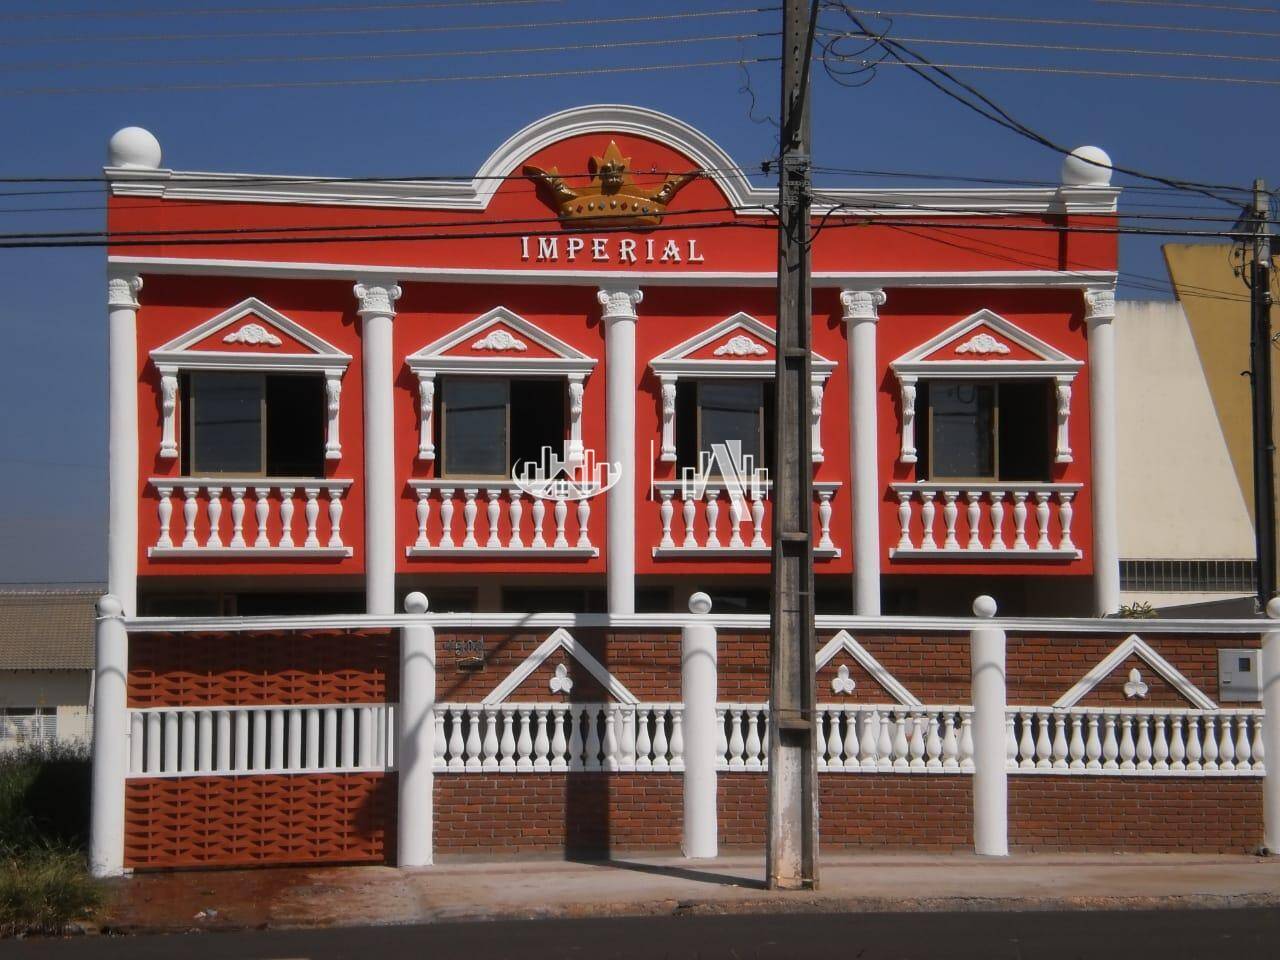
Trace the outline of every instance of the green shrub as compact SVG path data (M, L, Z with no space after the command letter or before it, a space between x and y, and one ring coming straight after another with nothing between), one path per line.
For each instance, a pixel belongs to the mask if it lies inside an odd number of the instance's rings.
M87 841L88 833L91 766L87 747L82 744L38 744L0 753L0 856L20 856L25 851L54 845L71 849L82 848Z
M60 934L70 922L88 918L101 903L101 886L88 875L83 855L72 850L49 847L45 849L28 850L25 854L0 861L0 937L29 933Z

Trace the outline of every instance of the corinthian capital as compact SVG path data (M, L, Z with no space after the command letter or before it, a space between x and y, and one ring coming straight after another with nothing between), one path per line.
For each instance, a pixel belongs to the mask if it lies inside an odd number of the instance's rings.
M1092 321L1101 320L1109 320L1115 318L1115 288L1105 287L1103 288L1092 288L1084 290L1084 296L1086 308L1086 320Z
M643 301L643 292L636 288L612 287L601 287L597 293L597 298L603 309L603 320L630 319L637 319L636 307Z
M140 306L136 297L144 285L141 276L132 275L121 275L117 276L109 276L107 288L109 307L126 307L136 309Z
M360 304L357 311L362 318L373 315L384 316L395 316L395 302L401 297L402 291L398 284L388 281L356 282L353 291Z
M840 301L844 309L843 319L847 322L870 320L874 321L878 320L878 310L888 299L883 289L861 290L852 290L846 289L841 292Z

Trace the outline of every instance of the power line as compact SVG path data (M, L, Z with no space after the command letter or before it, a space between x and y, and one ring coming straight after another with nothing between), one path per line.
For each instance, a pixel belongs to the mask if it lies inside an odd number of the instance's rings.
M504 56L554 52L566 53L565 44L503 48L409 52L307 55L284 55L186 58L181 57L79 60L58 62L40 61L0 64L0 71L87 69L96 67L181 65L186 66L219 66L253 64L400 61L475 56ZM741 41L779 36L778 31L767 32L705 35L690 37L575 43L572 52L636 47L678 45L700 42Z
M362 13L432 9L527 5L563 2L561 0L435 0L431 2L381 3L365 5L311 5L185 9L168 7L125 10L71 11L32 13L0 13L0 22L24 22L69 19L83 20L94 19L158 18L163 17L180 18L210 16L278 15L328 13Z
M184 33L174 34L90 35L0 39L0 46L26 46L34 44L82 43L165 42L228 40L250 40L264 38L296 38L374 36L505 30L517 30L677 21L726 16L751 15L778 11L778 6L692 11L605 18L587 18L492 24L461 24L357 28L346 29Z
M221 83L151 84L86 87L0 89L0 97L35 95L67 95L108 93L181 92L268 89L294 89L426 84L448 82L544 79L579 76L650 72L776 62L779 57L759 57L745 60L741 58L675 63L478 74L391 78L343 79L296 81L266 81Z
M1039 26L1057 26L1090 27L1135 30L1176 32L1238 36L1254 38L1280 38L1280 33L1169 24L1139 24L1116 21L1103 21L965 14L953 14L949 13L848 8L852 13L885 18L906 18L988 23L1003 23Z
M1094 0L1094 2L1136 6L1168 7L1211 10L1217 12L1240 12L1249 13L1280 14L1280 8L1268 7L1258 7L1222 4L1187 2L1176 2L1176 0Z
M1057 51L1188 58L1247 62L1280 63L1280 57L1174 50L1155 50L1147 48L1117 47L991 40L947 39L928 37L910 37L896 36L897 41L939 45L984 47Z
M1052 74L1096 77L1112 79L1133 79L1212 82L1247 85L1280 86L1280 80L1207 75L1155 73L1151 72L1097 70L1043 66L1028 66L931 62L931 66L939 68L984 71ZM887 60L876 64L876 66L905 66L911 68L913 64Z

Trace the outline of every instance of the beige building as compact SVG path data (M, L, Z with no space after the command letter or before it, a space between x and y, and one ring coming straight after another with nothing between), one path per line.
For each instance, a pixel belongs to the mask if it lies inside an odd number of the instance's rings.
M29 587L18 590L0 590L0 750L32 742L87 742L91 732L92 677L95 603L103 588L65 590Z

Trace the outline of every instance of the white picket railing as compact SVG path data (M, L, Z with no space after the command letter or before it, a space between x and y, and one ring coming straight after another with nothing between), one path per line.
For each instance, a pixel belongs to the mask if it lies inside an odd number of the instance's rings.
M818 772L876 773L971 773L973 769L972 707L956 705L910 707L899 705L823 705L818 706L818 733L822 746L817 761ZM768 769L768 707L764 704L723 703L717 705L718 730L717 769L729 771L763 771Z
M1006 762L1010 773L1212 776L1262 776L1265 770L1261 720L1265 711L1248 708L1223 708L1216 711L1153 707L1075 707L1065 710L1041 707L1009 707L1006 714Z
M343 497L353 481L327 479L217 478L151 478L149 483L156 492L159 533L155 544L148 549L148 556L209 556L214 554L253 557L305 556L351 556L353 551L342 539ZM180 516L175 518L175 500L180 502Z
M384 771L394 768L395 704L347 704L343 705L154 708L129 710L129 777Z
M505 773L579 771L679 772L684 770L683 705L675 702L632 705L561 703L445 704L436 705L433 767L438 773L499 772Z
M1083 486L1078 483L1011 483L915 482L890 485L898 500L899 542L890 551L890 556L912 556L923 555L984 560L1041 558L1048 559L1076 559L1083 555L1071 537L1075 498Z
M652 552L655 557L740 557L769 556L771 532L766 521L766 504L772 491L768 485L762 485L753 492L734 493L709 483L700 497L678 484L658 484L655 489L659 500L660 540ZM831 536L832 500L840 487L839 482L820 482L813 484L816 522L814 529L814 556L820 558L838 557L840 553Z
M444 554L502 554L508 557L518 551L521 556L595 557L599 553L590 536L591 501L588 497L573 502L534 496L509 481L410 480L417 497L416 510L417 532L415 542L405 550L409 557L426 557Z

